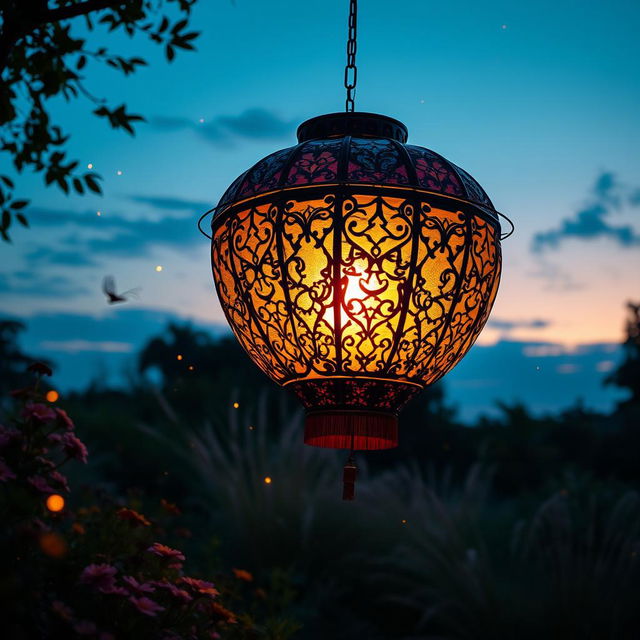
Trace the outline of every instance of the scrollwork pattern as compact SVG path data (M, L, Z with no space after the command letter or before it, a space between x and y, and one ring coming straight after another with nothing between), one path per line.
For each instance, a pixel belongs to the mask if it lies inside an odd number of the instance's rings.
M390 406L410 396L411 389L433 383L455 365L471 347L485 323L497 292L501 260L497 225L469 210L445 209L430 202L427 194L399 194L391 191L377 195L327 188L325 193L309 198L302 189L285 192L272 200L233 211L215 228L212 250L214 276L223 309L239 341L264 372L280 383L292 382L305 402L327 383L342 385L344 391L332 395L372 403L370 391L355 388L371 379L385 380L385 402ZM381 403L382 386L367 382L366 389L376 389Z

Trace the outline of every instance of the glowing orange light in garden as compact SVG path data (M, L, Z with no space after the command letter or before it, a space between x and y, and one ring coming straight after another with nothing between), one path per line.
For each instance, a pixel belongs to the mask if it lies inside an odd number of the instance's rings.
M56 402L59 398L59 393L54 390L50 390L46 393L45 397L48 402L52 403Z
M55 512L59 512L63 510L65 505L65 499L60 495L56 494L52 494L47 497L46 502L46 506L50 511Z
M272 482L272 481L271 477L268 476L264 478L264 483L267 484L271 484Z
M222 196L211 222L213 276L221 305L236 337L257 366L271 378L294 392L306 407L305 442L312 445L355 450L389 448L397 445L397 414L410 399L450 371L471 348L487 320L497 292L501 266L501 228L498 213L480 185L466 172L429 149L406 144L407 130L403 124L385 116L352 112L316 117L298 127L298 146L275 152L241 175Z
M59 558L64 556L67 551L67 544L64 538L59 534L51 532L41 534L39 539L40 549L47 555L54 558Z

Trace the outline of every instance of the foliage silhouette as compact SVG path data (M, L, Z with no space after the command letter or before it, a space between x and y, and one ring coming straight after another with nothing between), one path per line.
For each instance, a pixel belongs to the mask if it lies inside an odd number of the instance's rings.
M105 98L95 97L85 86L87 71L91 63L104 64L127 76L148 63L140 57L126 57L113 53L106 47L93 48L86 38L77 36L78 22L90 33L102 30L106 34L121 32L130 38L142 36L163 47L167 61L173 61L177 49L191 50L199 32L187 31L190 14L196 0L90 0L69 2L65 0L8 0L0 6L1 29L0 34L0 151L10 156L15 169L19 174L26 169L42 174L46 185L54 184L67 194L72 190L79 194L87 192L101 193L100 176L92 171L80 172L78 160L70 160L65 149L69 136L51 121L48 106L50 100L60 97L69 102L82 96L89 100L97 117L106 119L112 128L134 134L134 124L145 119L141 116L128 112L125 104L111 107ZM9 229L14 219L26 227L30 226L24 212L29 200L15 198L13 181L6 175L0 175L0 235L5 242L10 242Z
M94 463L68 472L71 485L86 485L118 500L134 495L140 505L157 503L159 496L183 506L192 536L180 543L202 575L215 574L221 566L247 566L286 603L285 619L299 619L305 626L295 637L311 640L363 637L373 640L430 638L527 640L579 638L634 640L639 623L636 601L640 586L640 469L636 463L640 444L637 397L633 395L608 415L587 410L579 404L556 415L535 416L523 405L502 405L498 417L482 417L472 428L459 422L442 389L409 406L403 434L411 434L411 446L403 451L369 455L362 461L356 503L341 503L339 482L345 453L307 448L302 443L302 413L297 403L258 372L232 339L215 339L188 326L175 325L149 342L139 355L138 368L125 392L94 386L65 398L68 408L82 426ZM3 347L5 353L25 355L12 343L18 332L9 331ZM634 357L634 324L629 324L628 356L619 371ZM625 373L620 380L633 385L633 373ZM16 361L11 370L19 371L24 363Z

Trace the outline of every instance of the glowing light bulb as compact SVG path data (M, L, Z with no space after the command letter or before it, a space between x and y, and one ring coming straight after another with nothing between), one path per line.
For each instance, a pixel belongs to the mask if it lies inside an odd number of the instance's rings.
M124 173L120 170L117 170L116 173L117 176L120 176Z
M155 267L155 271L157 272L161 272L163 270L163 266L162 265L158 265Z
M60 512L64 508L65 502L64 498L60 495L56 494L52 494L47 497L46 502L46 506L50 511L55 512Z
M402 524L407 524L407 521L408 520L404 519L400 522L402 522Z
M188 368L189 371L193 371L194 370L194 366L193 365L189 365Z
M180 354L179 354L175 357L177 357L177 360L181 361L183 358L184 357Z
M238 402L234 402L233 404L233 408L236 409L240 408L239 407L239 403Z
M51 390L47 392L45 397L47 401L53 403L57 401L59 397L59 393L55 390Z
M267 484L271 484L272 482L272 481L271 477L268 476L264 478L264 483Z
M94 166L92 163L88 163L87 166L88 169L93 169L93 165Z

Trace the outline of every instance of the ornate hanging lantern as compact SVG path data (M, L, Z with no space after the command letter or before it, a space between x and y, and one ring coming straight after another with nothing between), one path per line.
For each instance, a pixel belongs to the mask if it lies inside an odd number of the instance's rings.
M305 443L316 446L360 450L384 449L398 445L398 412L407 401L448 372L468 352L487 320L498 289L501 261L499 215L484 190L469 174L431 150L407 144L408 130L401 122L385 116L352 111L354 81L347 80L347 112L314 117L298 127L298 144L267 156L235 180L213 211L211 226L213 276L222 308L236 336L250 357L271 379L292 390L306 407ZM351 457L345 469L346 498L351 498L356 469Z

